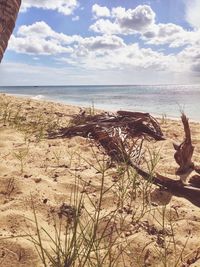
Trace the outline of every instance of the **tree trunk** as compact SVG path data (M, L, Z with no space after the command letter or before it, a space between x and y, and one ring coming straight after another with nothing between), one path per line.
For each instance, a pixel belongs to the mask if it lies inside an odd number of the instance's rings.
M19 10L21 4L21 0L0 0L0 63L1 61L4 53L7 47L8 43L9 40L15 26L15 24Z

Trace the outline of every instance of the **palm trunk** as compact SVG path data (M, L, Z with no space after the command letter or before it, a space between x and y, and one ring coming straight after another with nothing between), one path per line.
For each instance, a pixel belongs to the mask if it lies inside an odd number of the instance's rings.
M0 0L0 63L1 61L4 53L7 47L8 43L9 40L15 26L15 24L19 10L21 4L21 0Z

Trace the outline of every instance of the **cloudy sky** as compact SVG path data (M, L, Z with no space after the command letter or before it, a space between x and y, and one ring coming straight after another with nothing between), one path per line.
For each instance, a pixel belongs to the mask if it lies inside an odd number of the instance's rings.
M131 0L22 0L22 5L15 29L0 68L0 85L49 85L94 84L143 84L200 83L200 0L151 0L147 1Z

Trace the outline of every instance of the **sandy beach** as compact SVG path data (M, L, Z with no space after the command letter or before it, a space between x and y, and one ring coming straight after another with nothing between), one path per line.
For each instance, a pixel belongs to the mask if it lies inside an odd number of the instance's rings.
M95 241L96 252L92 252L91 261L84 266L124 266L139 267L149 266L156 267L167 266L180 267L187 266L196 267L200 266L200 209L185 199L176 197L151 184L147 184L130 170L128 175L120 166L114 166L106 169L102 176L101 168L109 159L92 141L79 137L49 139L46 135L46 131L68 126L72 116L81 110L77 107L57 103L18 97L0 94L0 256L0 267L40 267L45 266L37 252L38 229L40 230L42 243L45 249L56 259L55 244L56 237L55 228L63 222L58 235L63 243L67 235L65 225L66 223L74 227L74 217L78 216L83 225L89 225L93 218L100 216L95 234L102 236L102 244ZM159 118L159 122L164 135L167 139L163 141L149 143L149 147L159 159L155 171L174 179L180 179L175 174L177 165L173 157L174 153L173 142L182 143L184 136L181 120L173 120L166 118ZM193 159L195 163L200 164L200 124L196 122L190 123L193 144L195 148ZM80 215L77 215L75 196L81 199ZM80 262L81 252L75 264L65 266L82 266ZM105 261L99 265L95 262L105 257ZM117 259L115 265L109 265L109 262L114 262L113 258ZM97 210L100 198L101 202L100 212ZM103 183L103 194L101 199L101 192ZM86 235L81 238L86 240ZM50 264L46 266L54 266Z

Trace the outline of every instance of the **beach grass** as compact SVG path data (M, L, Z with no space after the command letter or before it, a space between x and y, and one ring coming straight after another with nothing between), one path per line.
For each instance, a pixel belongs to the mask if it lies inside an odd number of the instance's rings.
M62 267L71 266L97 266L102 267L129 266L182 267L189 262L198 262L198 241L194 237L200 230L198 219L198 209L184 200L175 198L168 193L152 185L151 180L157 170L174 173L173 164L171 160L171 149L167 141L161 145L145 143L145 150L143 155L143 165L150 175L150 180L143 180L127 162L110 164L108 156L92 141L77 137L69 139L48 140L47 135L48 131L56 131L59 127L70 124L70 114L77 112L76 108L60 106L52 103L21 99L9 96L0 96L0 118L2 139L0 144L2 163L2 173L0 177L0 195L4 198L0 203L3 212L1 221L5 228L5 233L0 239L0 243L5 253L0 261L5 267L20 266L25 262L26 266ZM173 136L176 131L172 132L174 122L167 120L165 116L161 121L164 126L167 135ZM27 243L35 258L34 266L30 264L31 258L28 251L23 250ZM95 111L93 106L88 112L94 115ZM20 244L21 249L16 252L16 244Z

